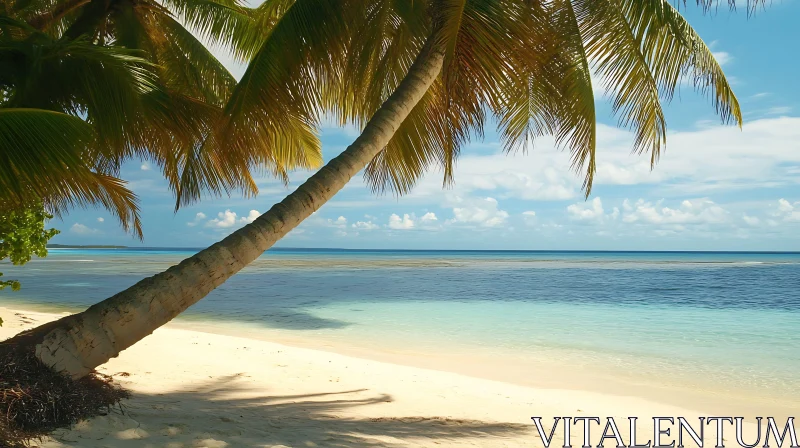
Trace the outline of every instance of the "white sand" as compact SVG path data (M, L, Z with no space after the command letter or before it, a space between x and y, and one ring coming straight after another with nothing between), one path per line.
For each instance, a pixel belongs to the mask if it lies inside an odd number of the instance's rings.
M59 431L41 447L314 447L369 446L382 447L417 446L517 446L542 447L530 416L614 416L627 442L627 416L640 416L639 442L652 438L652 416L694 417L706 414L642 398L575 390L526 387L446 372L405 366L263 341L180 329L167 325L102 367L100 371L112 375L134 395L124 403L124 414L117 412L81 423L69 430ZM5 324L0 330L0 340L60 316L49 314L0 308ZM572 431L573 446L581 446L582 428L577 426ZM602 428L592 427L592 445L596 445ZM705 436L707 445L713 444L713 432L709 426ZM561 445L560 427L554 445ZM756 433L754 427L748 426L745 434ZM732 429L725 439L734 441ZM605 446L615 446L612 439Z

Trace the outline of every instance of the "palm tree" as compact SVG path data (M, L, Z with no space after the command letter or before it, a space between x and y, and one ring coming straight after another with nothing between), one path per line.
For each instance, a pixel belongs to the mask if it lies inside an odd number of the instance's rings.
M203 193L222 194L239 188L247 195L258 193L250 170L264 168L285 178L288 169L317 167L321 162L320 145L305 123L292 122L293 127L281 134L240 132L223 147L214 131L236 80L197 38L175 18L180 14L212 42L236 47L243 55L258 22L255 12L232 2L218 3L211 0L172 0L171 10L155 2L119 0L109 2L29 0L6 3L0 0L0 156L6 163L0 164L0 206L11 210L42 199L49 210L59 213L77 205L100 204L117 215L123 227L142 237L136 197L118 177L121 161L136 155L160 166L176 197L176 208L199 199ZM205 22L195 19L205 12Z
M293 118L311 123L324 111L343 121L362 125L362 133L350 146L257 220L168 270L144 280L85 311L21 334L7 342L35 351L37 357L52 368L76 378L81 377L187 309L256 258L325 203L362 169L373 188L405 192L432 166L442 168L445 184L452 181L454 163L463 145L474 135L480 135L488 116L494 117L508 152L539 136L550 133L563 148L571 151L574 168L585 173L585 193L589 195L595 170L595 112L591 70L606 80L620 124L634 130L636 151L649 153L654 164L666 140L666 125L660 101L670 98L685 73L700 91L709 92L722 121L742 123L738 103L720 68L704 42L667 0L437 0L408 2L400 0L277 0L267 2L278 14L225 107L225 129L232 135L252 127L266 131L289 127Z

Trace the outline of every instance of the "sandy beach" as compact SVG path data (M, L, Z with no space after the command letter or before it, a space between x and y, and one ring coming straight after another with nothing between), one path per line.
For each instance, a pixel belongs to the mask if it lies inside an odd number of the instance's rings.
M629 416L638 416L644 441L652 436L652 416L680 416L696 418L705 412L662 403L649 398L545 387L528 387L449 372L425 369L252 339L190 330L169 324L100 368L132 392L133 398L124 402L123 412L116 411L53 434L41 447L176 447L454 446L543 446L530 417L541 416L549 429L553 416L612 416L625 427ZM5 324L0 329L0 340L60 316L55 314L0 308ZM581 445L582 431L578 427L572 432L573 445ZM710 426L706 431L706 441L714 436ZM756 430L749 423L746 432Z

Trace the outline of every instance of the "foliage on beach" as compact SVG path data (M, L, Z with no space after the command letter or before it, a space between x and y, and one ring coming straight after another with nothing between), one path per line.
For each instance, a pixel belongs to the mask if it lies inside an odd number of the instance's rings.
M60 232L55 229L45 229L45 223L54 217L45 211L43 205L39 203L22 208L17 208L9 210L3 210L0 206L0 260L8 259L14 265L23 265L31 260L32 256L43 257L47 256L47 249L46 245L48 240ZM0 290L10 287L14 291L19 290L21 286L20 282L16 280L0 280ZM0 317L0 327L4 321ZM0 278L4 274L0 273Z

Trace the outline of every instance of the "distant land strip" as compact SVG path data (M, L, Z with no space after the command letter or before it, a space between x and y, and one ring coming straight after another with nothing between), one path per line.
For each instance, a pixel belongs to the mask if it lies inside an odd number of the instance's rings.
M128 246L108 245L75 245L53 244L47 244L46 248L61 248L84 249L123 249L128 248Z

